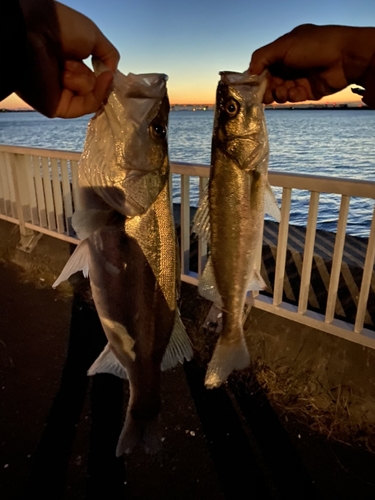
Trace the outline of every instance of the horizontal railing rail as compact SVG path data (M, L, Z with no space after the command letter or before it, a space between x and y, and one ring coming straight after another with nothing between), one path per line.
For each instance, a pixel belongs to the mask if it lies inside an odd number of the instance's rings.
M374 313L375 282L374 273L375 247L375 219L373 213L367 239L348 241L346 231L351 199L356 196L372 203L375 198L375 182L334 178L302 174L281 173L269 171L270 185L280 189L282 218L274 238L265 232L263 242L263 254L267 246L274 263L274 269L270 271L263 258L262 271L269 286L265 292L249 294L247 301L249 305L366 346L375 348ZM77 201L79 152L58 151L34 148L0 145L0 219L19 224L21 237L29 237L32 231L53 236L77 245L78 241L71 226L71 221ZM191 187L193 182L197 193L202 196L209 177L209 166L176 162L171 162L171 171L179 180L180 210L179 230L181 254L181 276L183 281L196 285L205 264L208 248L204 241L191 235L192 218ZM321 192L339 196L336 218L337 226L332 242L318 242L317 225ZM290 217L292 200L301 190L307 191L309 200L306 227L300 229L297 235L291 234ZM354 314L351 320L346 319L346 305L338 300L343 280L352 291L351 297ZM288 274L288 262L294 258L294 265L298 270L298 281L294 293L286 291L292 279ZM314 291L312 284L318 268L324 284L320 288L326 287L323 305L319 307L319 289ZM348 248L352 248L355 277L350 279L351 267L344 259ZM196 245L196 265L192 264L192 245ZM258 252L261 259L261 245Z

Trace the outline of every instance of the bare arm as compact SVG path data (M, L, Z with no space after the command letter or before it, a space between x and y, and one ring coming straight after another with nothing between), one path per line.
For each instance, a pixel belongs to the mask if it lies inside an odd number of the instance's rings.
M267 68L269 72L269 82L264 99L265 103L277 102L282 103L287 101L294 102L319 99L343 89L350 84L358 84L365 88L363 99L369 106L375 106L375 28L362 28L343 26L319 26L309 24L299 26L290 32L271 43L255 51L252 56L249 71L258 74Z

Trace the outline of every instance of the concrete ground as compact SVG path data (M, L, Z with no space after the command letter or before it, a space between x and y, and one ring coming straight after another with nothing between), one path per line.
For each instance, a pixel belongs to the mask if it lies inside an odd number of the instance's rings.
M272 404L277 398L277 387L269 394L251 370L235 375L224 388L208 391L203 387L204 368L199 355L192 362L164 374L162 382L163 392L162 424L164 439L163 450L154 458L138 450L128 457L116 459L114 451L123 420L128 397L127 384L109 375L86 376L86 371L106 343L96 312L84 294L64 295L50 287L51 273L43 272L42 262L50 269L49 256L65 258L59 244L43 237L31 259L11 251L18 234L7 231L0 243L9 250L1 253L0 276L0 500L39 498L77 500L101 498L138 500L179 499L348 499L369 500L375 498L375 455L366 444L366 433L359 427L364 439L341 442L319 431L314 420L303 419L285 407ZM311 362L311 351L321 352L323 342L314 331L294 331L290 324L271 323L271 317L253 310L248 324L259 333L250 341L253 356L263 359L271 373L278 373L278 357L284 359L283 368L289 370L295 358L304 366ZM189 324L194 322L188 315L196 298L194 288L184 286L182 298L183 317ZM343 344L336 345L330 337L332 355L337 369ZM372 354L367 353L363 367L368 378L373 365ZM359 363L361 347L356 346L352 363ZM32 262L27 271L10 261L21 263L25 260ZM302 357L303 346L310 343L309 356ZM278 329L287 339L282 343L277 337ZM298 394L290 392L292 398L303 397L302 391ZM362 383L357 369L356 386ZM344 348L353 351L350 343ZM348 365L349 354L343 364ZM38 253L40 264L36 265Z

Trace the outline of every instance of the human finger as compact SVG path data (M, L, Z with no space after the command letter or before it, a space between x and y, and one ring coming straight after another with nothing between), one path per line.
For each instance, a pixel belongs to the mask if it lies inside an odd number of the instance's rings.
M274 41L260 48L253 52L250 62L249 67L249 72L259 75L266 69L278 62L283 60L291 44L288 33L280 37Z
M94 89L95 85L95 75L87 75L74 73L66 70L63 74L62 79L63 87L78 95L86 95Z
M288 99L288 90L285 85L281 85L275 89L274 94L275 100L279 103L285 103Z
M120 58L120 55L117 49L112 44L102 33L98 28L97 36L91 54L95 58L100 59L106 67L114 73L117 69Z
M79 95L67 88L63 89L59 105L55 113L55 117L68 118L74 118L88 114L97 112L107 99L110 92L113 79L113 75L110 71L106 71L97 77L95 85L91 91L83 95Z
M77 60L68 60L70 59L64 61L64 70L69 71L76 73L89 75L93 73L91 69L85 64L81 61Z
M292 87L288 90L288 100L291 102L300 102L304 101L308 99L308 96L305 88L297 85Z
M63 73L62 78L63 87L68 89L73 92L79 95L83 95L87 94L93 90L95 86L96 80L94 73L84 64L82 62L74 61L66 61L65 65L65 69Z
M59 21L62 53L64 58L81 61L90 56L93 56L100 59L112 72L116 71L120 57L119 53L115 47L104 35L95 23L84 15L67 6L56 1L55 4L57 16Z
M263 99L263 103L267 105L267 104L271 104L275 100L273 96L273 94L270 88L267 88L264 94Z

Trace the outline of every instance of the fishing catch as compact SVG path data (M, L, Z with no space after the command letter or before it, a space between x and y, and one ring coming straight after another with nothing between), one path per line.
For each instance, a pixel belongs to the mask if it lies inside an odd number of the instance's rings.
M250 359L243 331L243 313L247 293L252 290L260 290L266 287L260 273L259 245L262 241L263 224L265 212L280 220L280 212L267 178L269 150L265 118L262 101L267 81L265 73L259 76L233 72L220 72L221 78L217 88L211 159L211 168L207 193L196 214L193 231L206 238L210 245L210 256L200 280L198 289L201 295L214 303L222 312L222 330L206 373L205 384L209 389L220 386L233 370L241 370L249 365Z
M114 82L114 89L102 111L90 121L83 152L79 166L79 197L78 208L73 217L73 225L81 241L64 268L54 287L79 270L89 276L93 299L108 342L104 350L89 370L88 374L110 373L130 381L130 397L124 426L116 450L116 456L131 452L137 444L142 443L148 452L155 453L159 449L161 441L158 425L161 404L160 387L161 371L192 357L192 348L179 314L177 303L179 283L175 233L170 201L169 170L167 135L169 104L166 87L166 76L160 74L138 75L123 75L117 71Z

